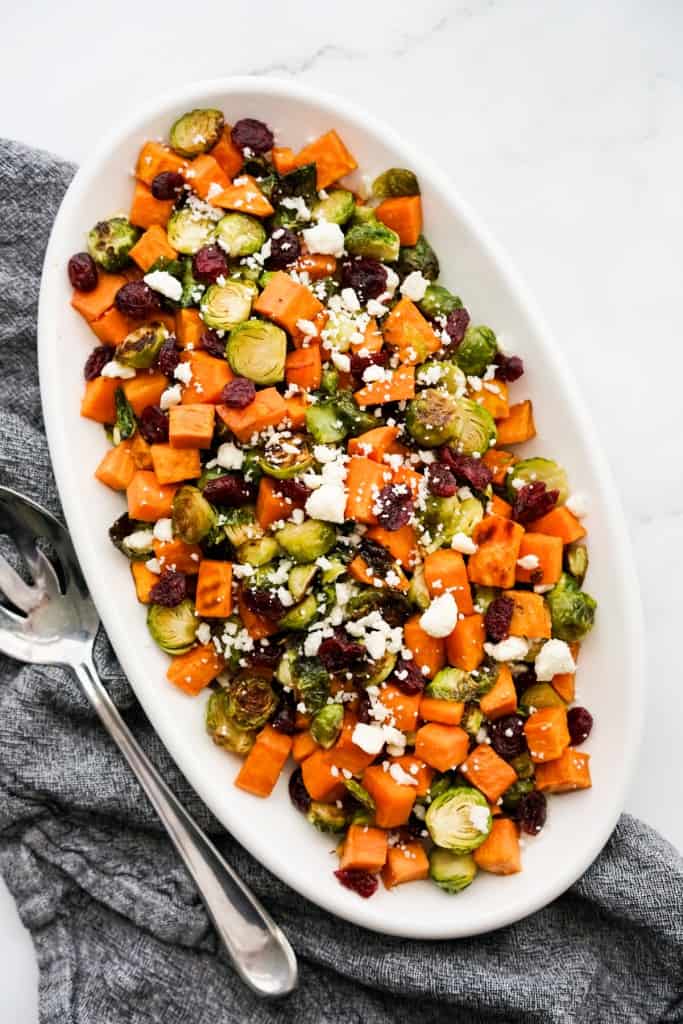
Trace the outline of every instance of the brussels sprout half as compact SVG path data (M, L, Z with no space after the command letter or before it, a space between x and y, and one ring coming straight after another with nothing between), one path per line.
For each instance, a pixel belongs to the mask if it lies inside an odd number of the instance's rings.
M336 532L333 526L328 523L318 520L309 519L300 524L289 523L275 533L275 537L281 548L297 563L309 563L328 552L336 544Z
M489 669L485 667L469 672L456 668L445 668L440 670L426 687L425 694L430 697L446 700L464 702L476 700L485 695L493 686L497 678L498 668Z
M455 416L451 441L462 455L484 455L495 443L497 434L495 421L486 408L467 398L460 398L456 404Z
M226 349L227 358L231 368L236 375L245 377L260 385L270 385L283 380L285 375L285 362L287 350L287 337L285 332L275 324L255 318L240 323L231 330Z
M293 686L297 699L304 703L309 713L315 713L327 705L327 700L330 693L330 676L318 658L303 656L292 657L288 654L287 663L290 675L290 682L285 684ZM278 679L280 676L281 664L278 669Z
M276 708L278 699L268 680L262 676L253 674L247 670L240 673L232 679L227 690L228 696L228 714L238 729L245 730L257 730L269 720Z
M446 317L454 310L462 307L462 301L443 286L436 284L430 284L427 288L423 297L417 304L421 312L428 318Z
M347 823L347 816L345 811L333 804L328 804L317 801L312 801L306 815L308 822L312 825L319 831L326 833L339 833L345 830Z
M400 240L397 233L380 222L375 220L352 226L346 234L345 239L345 247L350 254L390 262L398 259L400 246Z
M224 127L224 118L222 112L216 109L206 108L193 110L184 114L174 122L171 128L169 137L171 148L180 155L186 157L193 157L210 150L219 140Z
M375 178L372 184L372 192L375 197L381 199L396 197L420 195L420 189L417 177L412 171L404 168L390 168Z
M87 248L90 255L95 262L106 271L114 272L123 268L129 262L129 252L140 236L140 232L126 217L118 216L96 223L87 235Z
M470 853L484 842L491 830L492 824L491 812L485 797L476 789L462 786L448 789L431 802L426 813L425 822L433 842L438 846L459 854Z
M588 594L581 590L576 580L567 573L562 573L560 579L553 589L545 596L551 615L553 637L570 642L580 641L593 627L597 602Z
M330 192L326 198L321 200L314 205L312 213L315 220L321 220L342 225L350 219L355 209L355 200L353 194L347 190L337 189Z
M288 588L294 600L298 602L304 598L308 591L319 570L318 564L303 564L294 566L290 571L288 577Z
M419 271L423 277L433 281L438 278L440 269L438 259L435 252L425 237L420 235L414 247L400 247L397 271L403 277L414 271Z
M247 564L258 567L268 564L279 554L280 550L278 543L273 537L266 536L252 541L248 541L238 546L236 552L237 558L240 563Z
M256 732L242 729L237 726L230 712L230 696L227 688L213 691L206 706L205 720L206 728L214 743L237 754L246 755L254 744Z
M256 520L254 507L247 505L227 510L221 518L221 527L227 539L233 547L237 548L249 541L257 540L263 536L263 530Z
M407 595L410 602L416 607L421 610L427 610L431 601L430 593L425 580L424 569L422 565L418 565L414 569Z
M208 535L215 525L216 521L216 515L213 508L198 488L190 485L184 485L176 493L173 500L172 510L173 532L179 536L185 543L194 544L199 543Z
M469 376L482 376L488 365L494 362L497 346L496 336L492 330L485 326L470 326L466 330L464 338L456 350L455 359L463 371Z
M130 332L115 350L115 359L124 365L137 369L150 369L155 363L163 343L169 338L169 331L163 323L154 320Z
M566 471L554 460L538 457L534 457L519 461L513 466L506 479L506 486L507 496L510 501L514 501L520 481L525 484L535 481L539 481L545 483L548 490L559 490L558 504L562 504L567 500L569 493L569 486ZM517 487L513 484L517 480Z
M450 544L456 534L461 533L471 537L477 524L483 519L484 513L483 505L478 499L473 497L460 501L455 495L445 498L430 495L426 500L424 509L421 514L421 522L426 531L421 540L422 545L428 553Z
M460 725L470 737L475 738L481 727L484 719L484 715L480 708L475 704L468 704L465 709Z
M519 706L522 711L526 713L530 713L534 710L541 708L555 706L562 707L566 706L565 702L550 683L537 682L526 688L519 698Z
M168 221L166 228L169 243L178 252L187 255L192 255L214 240L215 232L215 222L208 217L201 217L192 207L187 206L172 213Z
M245 282L229 280L223 284L214 284L207 288L200 302L200 309L203 321L210 328L224 331L231 330L248 319L255 293L254 286ZM264 326L272 327L284 337L284 332L272 325L257 320L248 322Z
M343 440L349 432L346 422L340 414L334 399L330 399L306 407L306 428L317 444L332 444Z
M574 543L565 548L564 559L568 573L576 579L578 586L582 585L589 567L589 557L587 548L584 544Z
M451 850L441 849L437 847L433 847L429 854L429 876L441 889L450 894L457 894L469 886L472 882L477 872L477 866L471 854L458 854Z
M319 609L315 595L309 594L303 601L291 608L278 620L278 624L281 629L298 630L306 629L313 621L317 617Z
M147 625L151 636L163 651L171 655L177 655L185 653L194 646L197 626L194 603L190 599L186 599L176 606L169 607L153 604L149 607L147 618Z
M458 405L454 397L443 391L428 387L409 402L406 414L406 428L413 439L420 445L434 447L447 444L454 439L457 421Z
M246 214L236 213L228 213L216 225L215 233L216 241L228 256L235 258L249 256L260 250L266 240L266 232L259 220Z
M343 706L337 702L325 706L313 717L310 727L311 735L316 742L325 749L330 749L336 741L340 733L344 716Z

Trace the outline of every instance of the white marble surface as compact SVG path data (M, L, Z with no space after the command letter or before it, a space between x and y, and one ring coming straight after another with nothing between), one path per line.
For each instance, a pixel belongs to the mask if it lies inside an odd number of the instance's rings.
M232 73L257 73L287 77L348 96L395 125L447 169L462 192L513 256L567 350L588 400L621 491L639 566L648 642L648 707L640 765L626 805L683 849L683 787L672 757L680 748L683 711L678 644L681 636L679 582L683 572L683 481L679 408L683 361L679 314L683 259L682 122L683 114L683 7L675 0L570 0L555 3L427 0L421 4L353 0L327 9L319 4L206 0L199 9L177 0L152 5L124 0L117 5L31 0L3 11L0 132L78 160L85 157L103 129L145 97L176 83ZM35 970L29 945L7 893L0 889L0 1020L20 1024L36 1021Z

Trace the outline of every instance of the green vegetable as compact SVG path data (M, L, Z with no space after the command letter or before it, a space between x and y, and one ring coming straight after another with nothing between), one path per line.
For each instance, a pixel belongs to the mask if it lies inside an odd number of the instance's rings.
M184 207L171 214L166 227L169 242L179 253L192 255L214 240L215 233L215 222L209 217L201 217L190 207Z
M244 506L231 509L221 514L221 527L225 536L233 546L237 548L249 541L259 539L264 532L256 520L254 508L250 506Z
M473 597L475 606L483 613L487 611L490 605L498 595L498 591L493 587L476 584L474 587L474 593Z
M237 727L244 730L257 730L267 722L275 710L278 699L268 680L264 676L253 674L247 670L240 673L232 679L227 691L229 699L228 708L229 715Z
M279 178L271 197L271 202L278 203L285 197L303 197L309 207L317 200L317 173L315 163L309 163L296 168Z
M481 727L484 717L483 713L479 707L475 704L468 704L465 709L460 725L471 737L475 738Z
M440 269L438 259L435 252L424 236L420 235L415 246L411 247L401 247L399 257L397 270L400 276L404 277L414 271L418 271L427 279L434 281L438 278Z
M428 796L428 803L432 802L455 785L456 778L453 772L449 771L435 775L430 786Z
M456 894L469 886L477 873L477 867L473 857L469 854L457 854L450 850L433 847L429 854L429 876L441 889L450 894Z
M182 309L197 305L206 289L206 285L194 277L193 262L192 257L184 256L182 263L182 272L181 281L183 290L179 304Z
M317 801L312 801L306 816L308 821L319 831L326 833L338 833L344 831L347 824L347 816L343 809L339 808L333 804L328 804Z
M495 422L486 408L467 398L459 398L457 404L453 426L452 442L461 454L470 455L478 454L483 456L495 443L497 435Z
M300 524L288 523L274 535L281 548L295 561L299 563L311 562L328 552L336 544L336 532L333 526L323 521L309 519Z
M348 779L343 776L342 781L347 790L368 814L374 817L376 806L374 799L366 789L354 779Z
M222 285L214 284L207 288L200 302L200 311L206 326L218 330L231 330L246 321L250 324L271 328L278 333L275 337L284 336L284 332L275 326L258 320L248 321L255 289L244 282L229 280ZM259 367L265 362L264 373L266 368L272 373L274 368L273 362L276 352L280 355L282 340L275 346L269 339L264 357L260 360L257 355L254 360ZM284 375L284 354L281 355L282 373ZM270 332L263 332L264 338L270 339ZM242 353L241 361L248 362L248 358ZM254 340L261 337L260 332L254 334ZM237 349L247 347L237 343ZM281 380L283 376L277 376L273 380Z
M458 408L456 399L446 392L432 388L426 388L408 403L406 415L406 429L411 436L420 446L433 447L447 444L454 439L457 422Z
M306 428L316 443L325 444L331 444L339 442L347 436L348 428L333 399L306 406Z
M448 789L441 794L430 804L426 814L425 822L433 842L438 846L461 854L470 853L484 842L491 830L492 820L490 809L484 795L474 788L459 786Z
M238 547L236 552L238 561L243 564L249 564L256 567L262 566L272 561L279 553L280 549L276 540L270 536L266 536L252 541L246 541Z
M485 695L492 687L497 679L498 668L489 669L485 667L469 672L456 668L450 667L439 670L425 689L425 695L438 699L465 702L476 700Z
M247 754L253 745L255 738L255 732L239 728L231 716L230 711L230 696L227 688L213 691L207 704L205 720L207 731L217 745L233 752L243 755Z
M530 713L532 709L536 709L554 706L565 707L565 703L558 693L549 683L537 682L526 688L521 695L519 699L519 706L522 711L526 713Z
M278 624L281 629L299 630L304 629L315 619L318 614L318 602L313 594L309 594L303 601L292 607L279 619Z
M518 779L503 793L502 800L502 806L504 810L510 813L515 811L522 797L526 795L534 790L534 782L530 779Z
M410 602L405 594L399 591L388 588L379 589L372 587L366 587L350 599L346 606L346 617L352 621L356 621L376 611L380 613L385 622L392 627L403 625L412 612Z
M242 213L232 212L225 215L218 223L216 227L216 241L229 257L235 258L248 256L258 252L266 241L266 233L261 223L258 219Z
M288 578L288 588L295 601L299 601L305 596L309 589L319 570L317 564L308 564L296 565L290 570Z
M320 709L313 718L310 727L311 734L317 743L325 749L330 749L336 741L341 731L344 713L342 704L332 703Z
M437 497L430 495L427 499L421 515L421 521L426 530L429 540L423 535L421 542L428 553L436 550L445 545L449 545L458 532L470 537L476 526L482 519L484 514L483 505L477 498L471 497L460 501L456 495L446 498Z
M113 430L113 436L114 442L117 446L121 441L132 437L136 430L137 424L135 416L131 406L122 388L118 387L115 392L115 400L116 418Z
M194 604L190 599L185 599L175 607L166 607L154 604L150 605L147 616L147 626L152 637L161 649L171 655L177 655L185 653L194 646L197 623Z
M193 110L184 114L173 123L170 132L170 144L174 151L184 157L194 157L202 153L208 152L219 140L224 127L224 118L220 110L207 108Z
M273 384L283 380L285 373L285 361L287 349L287 337L284 330L272 323L256 318L252 318L232 329L227 343L226 352L230 367L236 375L245 377L262 386Z
M434 319L438 317L446 317L456 309L462 307L462 302L459 297L454 295L442 285L430 284L426 289L424 296L417 304L421 312L430 319Z
M329 567L323 570L322 577L323 584L329 584L333 583L346 572L346 563L339 557L333 554L329 561Z
M545 483L548 490L559 490L558 504L563 504L569 496L569 487L566 472L560 465L553 460L539 457L534 457L522 460L515 464L507 475L506 482L507 497L509 501L514 501L517 491L514 482L526 484L535 481L539 481Z
M346 223L353 214L355 207L355 200L353 194L347 190L335 189L329 193L326 199L321 200L314 204L312 213L315 220L321 220L342 225Z
M382 261L394 261L398 259L400 246L400 240L398 234L378 221L369 221L365 223L352 226L346 234L345 239L345 247L350 254L360 256L373 258Z
M349 435L355 436L375 427L382 425L382 421L370 413L359 407L355 400L351 391L341 389L335 396L336 409L346 425Z
M115 350L115 359L125 365L137 369L147 369L152 367L156 362L160 349L169 336L169 332L165 325L160 322L154 321L137 328L128 334Z
M410 602L421 610L426 610L429 606L431 600L424 576L424 570L422 565L418 565L414 569L407 595Z
M351 225L359 225L367 223L376 223L377 221L375 210L373 207L366 205L357 205L354 210L351 220Z
M535 772L535 766L528 752L525 752L510 760L510 763L520 779L528 779L534 776Z
M216 516L212 507L198 488L190 485L184 485L175 493L172 510L173 532L187 543L193 544L198 543L208 535L216 523Z
M335 366L329 363L322 370L321 389L325 394L333 396L339 389L339 373Z
M551 615L553 636L568 642L580 641L593 627L597 602L588 594L581 590L576 580L567 573L563 573L554 588L545 596Z
M294 435L287 438L284 442L276 438L267 444L263 454L259 456L259 466L265 474L279 480L295 478L309 468L313 462L313 457L307 441L302 435Z
M134 521L124 512L112 525L109 529L109 537L115 547L132 560L145 560L153 556L153 532L149 523Z
M568 573L574 578L579 586L583 584L589 565L589 561L588 550L584 544L574 543L565 548L564 559Z
M495 333L489 328L485 326L470 326L466 330L464 338L456 350L455 359L463 371L469 376L479 376L483 375L488 365L493 362L497 349L497 343Z
M376 198L383 199L394 197L420 195L420 190L417 177L411 170L400 168L390 168L375 178L372 184L372 193Z
M363 687L376 686L385 681L391 674L394 670L397 660L397 654L387 651L381 658L373 661L369 659L367 666L361 669L356 669L354 673L354 677Z
M129 262L129 252L140 236L139 228L134 227L126 217L118 216L96 223L87 235L87 248L90 255L99 266L106 271L114 272L123 268Z
M435 360L429 360L417 367L416 374L417 385L425 385L439 389L443 389L452 394L458 396L464 394L466 387L466 376L456 363L448 360L439 361Z
M290 661L291 682L298 700L304 703L309 713L315 713L326 706L330 688L330 678L328 672L317 658L303 656L299 656Z

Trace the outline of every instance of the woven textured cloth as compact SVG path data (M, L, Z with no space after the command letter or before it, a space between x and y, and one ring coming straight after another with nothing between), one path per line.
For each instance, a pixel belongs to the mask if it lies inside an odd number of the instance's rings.
M218 949L201 902L131 773L99 724L68 670L23 666L0 656L0 868L34 941L40 964L40 1024L286 1024L359 1024L468 1022L683 1022L683 860L665 839L625 814L598 860L564 896L533 916L509 928L468 940L428 943L378 936L334 918L294 893L258 864L220 827L180 775L147 722L102 633L96 659L110 693L150 758L230 861L280 922L300 957L301 977L299 991L278 1004L261 1002L243 987ZM35 338L36 306L42 261L50 226L74 168L50 156L6 141L0 150L0 480L61 514L41 421Z

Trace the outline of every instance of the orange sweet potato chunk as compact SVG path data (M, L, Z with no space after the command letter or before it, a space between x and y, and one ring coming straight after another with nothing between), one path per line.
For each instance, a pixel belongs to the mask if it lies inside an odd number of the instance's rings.
M513 768L504 760L488 744L480 744L471 753L461 767L461 771L466 775L467 780L482 792L490 803L495 803L510 785L516 781L517 775Z

